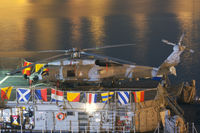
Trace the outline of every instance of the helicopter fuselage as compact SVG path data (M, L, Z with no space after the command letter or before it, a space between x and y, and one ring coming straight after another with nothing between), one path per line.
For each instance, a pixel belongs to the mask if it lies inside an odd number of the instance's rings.
M52 82L58 81L58 80L63 82L66 81L74 80L85 81L101 81L102 79L113 78L120 79L131 78L129 79L136 78L151 78L156 76L158 75L154 75L154 70L155 72L156 68L147 66L130 65L111 62L102 60L71 60L70 63L72 64L68 64L64 63L64 61L59 63L59 65L51 65L49 65L54 63L49 63L48 67L49 71L48 75L43 76L41 80L54 81Z

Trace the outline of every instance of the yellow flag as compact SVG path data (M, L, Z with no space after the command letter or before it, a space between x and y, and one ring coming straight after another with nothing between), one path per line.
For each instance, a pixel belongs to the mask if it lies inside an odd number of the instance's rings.
M68 92L67 93L67 100L71 102L79 102L80 100L80 93Z
M36 64L35 67L35 72L37 72L45 65L43 64Z
M4 87L6 88L1 88L1 98L2 100L6 99L9 100L10 98L11 92L13 88L14 87Z
M108 92L104 93L101 93L102 101L104 103L105 103L109 100L107 99L111 99L114 94L114 92Z

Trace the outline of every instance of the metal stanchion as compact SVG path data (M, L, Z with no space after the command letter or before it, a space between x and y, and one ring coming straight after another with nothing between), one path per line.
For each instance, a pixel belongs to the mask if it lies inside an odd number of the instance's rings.
M194 123L192 123L192 133L194 133Z
M189 123L187 121L186 127L187 133L189 133Z
M136 128L134 124L134 133L136 133Z
M22 126L22 122L21 125L21 133L23 133Z
M159 129L160 127L160 123L158 123L158 125L156 129L155 128L154 133L156 133L157 130L157 133L161 132L160 131Z

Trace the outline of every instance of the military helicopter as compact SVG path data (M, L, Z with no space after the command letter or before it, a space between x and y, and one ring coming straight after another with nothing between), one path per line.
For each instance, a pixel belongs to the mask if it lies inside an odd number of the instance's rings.
M116 79L138 79L143 78L160 79L168 74L172 74L176 76L176 70L175 66L180 62L180 56L183 51L187 48L180 43L183 41L184 33L180 38L179 42L177 44L170 42L166 40L161 40L166 44L173 46L173 51L167 58L159 67L141 66L129 61L127 61L111 57L90 53L86 52L98 49L110 48L135 45L133 44L128 44L112 45L95 48L80 49L74 48L67 50L55 50L39 51L42 52L61 52L63 53L52 57L36 62L32 64L13 71L7 74L11 75L22 70L33 66L37 64L44 64L39 71L31 73L32 74L28 77L30 81L39 82L37 81L46 82L62 83L71 81L82 82L97 82L99 83L105 80L109 80L112 81ZM56 60L54 59L62 56L66 57ZM45 68L48 68L48 72L43 73ZM97 59L91 59L87 56L91 57L92 56ZM195 52L190 49L189 48L190 52ZM47 61L53 59L53 61Z

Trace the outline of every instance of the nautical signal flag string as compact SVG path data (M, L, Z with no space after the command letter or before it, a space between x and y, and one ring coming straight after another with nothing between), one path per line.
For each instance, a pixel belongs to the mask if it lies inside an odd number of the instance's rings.
M4 101L5 99L9 100L10 98L11 92L13 88L14 87L4 87L6 88L1 88L1 100Z
M147 90L143 91L124 91L112 92L114 91L101 93L89 92L91 93L85 92L86 93L80 92L66 92L67 95L66 96L68 102L81 102L79 101L85 102L85 97L87 101L89 103L95 103L97 102L108 103L115 94L117 99L118 97L118 102L121 104L126 104L130 103L130 101L137 103L155 99L155 98L157 94L157 90ZM18 102L28 102L32 94L31 91L31 89L23 88L16 88ZM64 91L53 89L51 89L51 101L55 101L62 102L64 101ZM47 102L48 101L47 96L47 88L43 89L38 89L34 90L35 92L35 98L39 100L45 101ZM1 88L1 100L10 100L11 94L13 87L10 86L10 87ZM131 98L130 96L131 94Z

